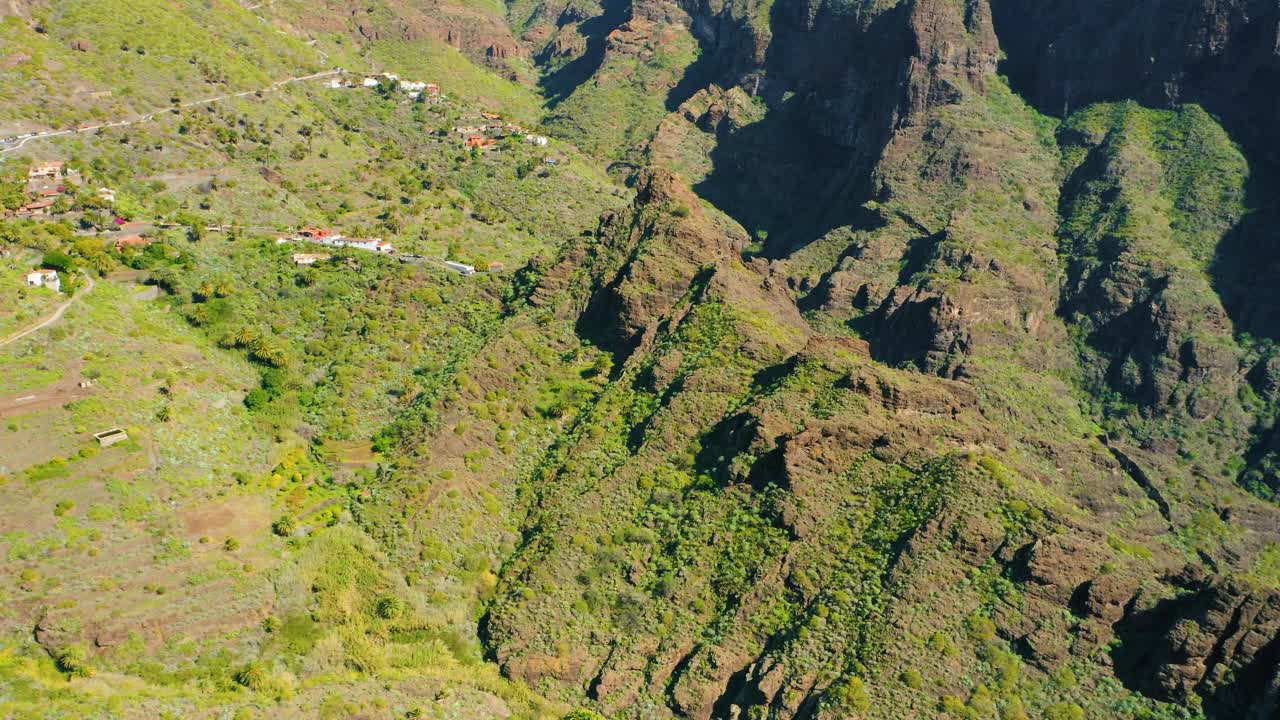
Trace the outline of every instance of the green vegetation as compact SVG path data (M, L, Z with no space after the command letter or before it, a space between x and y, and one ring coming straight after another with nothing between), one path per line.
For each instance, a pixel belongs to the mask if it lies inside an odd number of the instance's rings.
M1205 597L1231 608L1280 589L1280 555L1266 498L1276 484L1274 343L1241 331L1223 288L1226 237L1250 241L1257 172L1219 120L1195 105L1153 110L1131 102L1088 105L1059 121L1040 112L986 67L985 20L939 7L931 58L893 58L910 88L800 53L771 43L772 2L678 9L459 0L433 6L385 0L345 9L301 2L53 3L16 6L0 27L1 88L3 135L166 111L140 124L34 140L0 161L0 209L15 210L41 191L22 174L29 161L59 158L73 167L50 218L0 217L0 339L42 320L91 276L95 283L55 324L0 347L0 557L0 717L544 718L790 716L1200 720L1220 716L1254 674L1221 671L1249 650L1193 611ZM818 48L835 15L858 63L883 51L900 18L884 4L852 2L804 19ZM441 84L444 96L412 98L392 81L368 89L276 81L337 66ZM1215 667L1181 706L1139 694L1169 673L1165 647L1214 649L1176 671ZM395 256L288 240L307 225L393 242ZM36 265L59 270L65 295L25 286L21 275ZM114 427L129 439L103 448L93 434ZM469 134L503 136L490 147L464 147ZM482 272L462 276L439 261L470 263Z

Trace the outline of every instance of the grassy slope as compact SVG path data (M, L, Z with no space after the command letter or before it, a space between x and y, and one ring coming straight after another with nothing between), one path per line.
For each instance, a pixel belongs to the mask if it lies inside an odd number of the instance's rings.
M37 322L49 315L67 296L61 296L46 288L28 288L23 276L32 269L38 257L34 254L27 256L20 258L7 258L0 260L0 340Z
M91 119L114 119L167 106L174 95L189 100L268 85L275 80L324 69L319 55L296 38L280 33L232 0L177 5L159 0L135 2L106 1L91 3L57 2L31 22L13 15L0 22L0 45L21 50L25 57L0 74L0 92L19 100L0 109L0 122L23 122L38 127L64 128ZM84 52L71 49L72 42L86 39L92 46ZM110 97L94 98L88 93L110 90ZM188 38L201 36L199 47L193 49ZM35 23L45 31L36 33Z
M284 249L260 239L268 230L315 222L387 237L406 250L504 261L513 268L591 225L622 193L570 146L539 150L520 144L473 158L452 138L437 141L428 134L484 109L500 109L519 119L536 114L527 92L474 68L442 45L425 61L407 45L384 50L402 74L440 82L457 101L431 110L379 100L370 93L292 88L279 96L228 102L131 130L71 139L28 151L72 159L92 181L120 189L120 210L138 217L194 216L243 225L245 236L189 242L180 231L151 233L160 242L146 257L129 260L168 275L178 312L128 297L126 287L102 280L91 305L52 332L61 344L27 346L11 360L5 392L44 392L83 365L101 378L100 396L16 419L5 439L23 450L10 482L25 485L13 510L33 519L3 543L31 590L14 583L13 620L25 625L35 604L52 597L65 635L48 639L54 651L91 640L95 617L157 618L155 626L167 639L141 637L90 655L95 678L67 682L44 651L14 636L5 650L2 674L18 714L52 701L81 717L110 711L151 717L164 710L197 717L221 707L270 707L272 716L299 717L360 712L407 712L418 707L453 717L544 716L549 706L479 664L471 601L458 612L412 592L347 512L373 475L342 460L369 461L367 437L416 395L450 383L457 356L475 347L462 336L481 329L499 310L498 285L384 259L354 256L361 266L294 270ZM272 401L250 412L241 400L262 382L263 365L246 365L243 352L213 346L246 321L285 348L292 359ZM82 434L100 424L129 424L135 442L81 457ZM192 607L193 598L235 592L222 622ZM121 570L83 577L88 552L116 553ZM141 472L132 486L107 483L103 459L122 460L113 470ZM271 534L273 520L288 516L307 536L287 541ZM104 336L112 310L142 327ZM318 429L326 440L354 435L356 441L324 443L311 452L302 437ZM97 605L60 600L88 583ZM203 284L235 286L235 293L203 299ZM65 516L53 516L52 504L64 496L75 503ZM115 595L92 584L118 581L129 593ZM32 436L68 438L52 447L29 443ZM563 159L554 169L539 162L548 151ZM225 444L202 446L193 440L203 433ZM144 403L159 384L173 393ZM149 470L151 453L159 453L163 471ZM146 358L146 362L109 362L118 356Z

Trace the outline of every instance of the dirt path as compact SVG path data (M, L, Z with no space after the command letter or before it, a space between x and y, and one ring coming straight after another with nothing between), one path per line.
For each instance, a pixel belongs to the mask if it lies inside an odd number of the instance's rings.
M71 305L93 290L96 284L92 276L85 273L88 282L88 286L74 295L56 309L52 315L40 322L0 340L0 347L6 346L55 323L62 318Z
M268 87L236 93L230 93L200 100L181 103L176 107L162 109L144 114L134 120L125 120L54 131L46 131L23 137L15 144L9 147L0 147L0 154L19 150L30 141L45 139L67 135L91 132L106 128L125 127L150 121L158 116L176 112L182 108L199 106L224 100L235 97L244 97L274 91L285 85L317 79L339 74L342 69L334 69L326 71L277 81Z
M79 371L73 370L66 373L63 378L54 386L40 390L29 391L19 395L8 397L0 397L0 419L28 414L33 412L63 405L91 394L90 389L80 386Z

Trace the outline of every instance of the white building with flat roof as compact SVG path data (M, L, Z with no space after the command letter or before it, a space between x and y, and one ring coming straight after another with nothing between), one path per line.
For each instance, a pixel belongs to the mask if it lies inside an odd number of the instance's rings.
M43 287L51 289L56 292L61 292L59 275L56 270L50 269L40 269L26 274L25 278L26 282L29 287Z

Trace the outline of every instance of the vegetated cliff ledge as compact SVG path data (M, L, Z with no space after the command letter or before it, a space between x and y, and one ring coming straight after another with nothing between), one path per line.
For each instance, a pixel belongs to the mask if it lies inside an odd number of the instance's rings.
M1280 102L1274 93L1280 77L1280 7L1269 0L1146 0L1120 4L1094 0L1067 3L1054 0L990 0L996 27L1007 58L1003 66L1014 86L1042 110L1063 116L1094 102L1132 99L1149 106L1166 107L1183 103L1198 103L1222 119L1235 138L1259 156L1277 160L1276 149L1280 134Z

